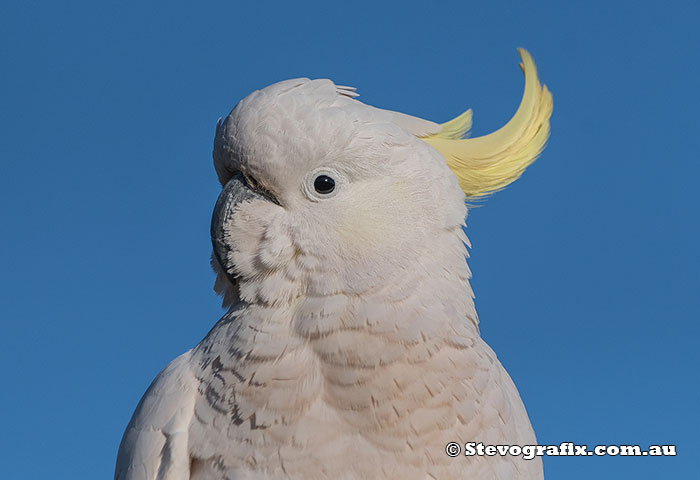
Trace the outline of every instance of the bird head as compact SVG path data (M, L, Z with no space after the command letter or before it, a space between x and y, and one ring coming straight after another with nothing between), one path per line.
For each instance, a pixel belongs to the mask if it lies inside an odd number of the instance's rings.
M215 167L222 189L212 217L213 266L219 274L217 290L225 294L225 304L239 299L266 303L289 302L302 295L361 295L400 281L407 272L439 259L436 249L451 248L437 239L447 234L460 239L460 252L452 252L464 261L462 228L466 214L465 198L478 197L501 188L516 179L542 150L549 131L548 122L551 111L551 95L539 83L530 56L522 50L526 87L521 105L511 122L493 134L473 139L462 139L471 124L471 110L442 125L360 103L353 88L339 86L328 80L295 79L284 81L255 92L243 99L217 127L213 153Z

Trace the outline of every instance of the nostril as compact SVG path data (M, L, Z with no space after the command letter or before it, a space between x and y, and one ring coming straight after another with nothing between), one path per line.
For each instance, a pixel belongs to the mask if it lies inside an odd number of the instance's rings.
M243 179L250 189L260 194L277 205L281 205L274 194L254 177L245 172L239 172Z
M253 177L248 174L244 173L243 172L243 176L248 186L255 190L264 190L258 181Z

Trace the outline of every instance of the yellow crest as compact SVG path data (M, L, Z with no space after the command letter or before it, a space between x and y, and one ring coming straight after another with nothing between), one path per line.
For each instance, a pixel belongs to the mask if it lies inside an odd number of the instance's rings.
M469 110L452 120L441 125L439 132L419 137L438 151L446 160L449 167L457 177L460 185L468 198L479 198L503 188L518 178L523 172L542 152L550 132L549 121L553 107L552 95L545 86L541 86L538 79L535 65L529 53L523 49L518 49L522 62L520 66L525 76L525 86L523 96L517 112L508 123L498 130L488 135L474 138L462 138L471 127L472 112Z

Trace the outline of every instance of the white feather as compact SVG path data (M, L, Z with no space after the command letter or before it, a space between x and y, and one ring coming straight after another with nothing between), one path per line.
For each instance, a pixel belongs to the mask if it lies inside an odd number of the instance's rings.
M270 86L245 98L218 128L213 159L222 184L236 171L245 171L276 196L280 205L260 199L242 203L225 228L231 252L223 261L235 267L238 286L230 284L216 260L217 288L231 309L196 347L173 362L156 379L136 411L121 443L116 479L367 479L372 478L433 479L541 479L541 461L510 457L447 457L443 451L448 442L482 441L500 444L533 444L536 440L517 390L489 347L479 338L462 227L466 212L463 193L440 154L415 137L436 131L440 126L408 115L376 109L354 100L354 89L336 86L328 80L295 79ZM335 177L337 190L330 199L312 198L313 192L304 187L319 170Z

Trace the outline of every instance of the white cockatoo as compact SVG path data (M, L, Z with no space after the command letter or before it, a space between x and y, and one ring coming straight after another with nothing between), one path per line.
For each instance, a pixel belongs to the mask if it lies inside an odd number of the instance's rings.
M212 219L213 265L218 274L216 287L229 310L197 346L176 359L159 374L141 400L124 435L117 458L116 480L191 479L402 479L542 479L541 460L510 456L447 456L447 443L482 442L486 445L532 445L537 441L516 387L490 347L480 338L466 258L468 241L463 231L468 200L498 190L516 179L541 152L548 137L553 98L540 83L530 54L520 49L526 85L522 101L512 120L497 132L480 138L462 139L472 122L470 111L442 125L358 102L354 88L339 86L328 80L292 79L249 94L216 129L214 163L222 188Z

